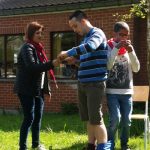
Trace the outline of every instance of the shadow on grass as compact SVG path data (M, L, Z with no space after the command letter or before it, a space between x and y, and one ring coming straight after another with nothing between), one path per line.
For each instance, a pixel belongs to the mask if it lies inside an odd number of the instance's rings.
M81 134L84 133L85 133L85 124L82 122L81 121L78 114L72 115L54 114L44 114L43 116L41 130L48 132L46 131L50 131L48 130L58 133L56 132L64 131L68 132L69 131L74 131ZM23 115L0 115L0 130L7 132L12 131L17 131L19 130L23 119Z
M52 131L58 133L56 132L64 131L66 132L73 131L78 133L81 134L86 132L86 127L85 123L83 123L80 119L80 118L78 114L70 115L64 115L60 113L59 114L53 113L51 113L47 114L45 112L43 116L41 130L46 131ZM20 129L21 123L23 119L23 115L0 115L0 130L8 132L9 131L17 131ZM135 120L136 121L132 121L131 131L131 135L134 136L138 136L142 134L144 128L143 125L143 120L142 122ZM108 121L107 116L104 116L106 126L108 123Z
M56 133L62 131L68 132L70 131L74 131L81 134L81 133L85 133L85 129L86 129L85 123L83 123L80 119L78 114L72 115L55 114L51 115L44 115L42 125L42 130L49 130L49 129Z
M78 144L75 144L70 147L58 149L49 148L49 150L82 150L84 148L85 144L81 143L76 143ZM120 150L120 148L115 148L115 150Z
M79 143L75 144L70 147L58 149L54 149L52 148L48 150L82 150L84 146L84 144L82 143Z

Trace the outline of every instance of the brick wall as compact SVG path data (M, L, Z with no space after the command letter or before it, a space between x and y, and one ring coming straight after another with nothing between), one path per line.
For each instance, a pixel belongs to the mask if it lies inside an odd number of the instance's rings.
M68 25L68 17L70 13L69 12L65 12L63 13L59 13L45 14L39 15L17 16L13 16L5 18L6 17L0 18L0 34L14 34L23 33L27 23L33 21L37 21L45 26L44 37L43 41L46 49L48 50L46 52L49 57L51 57L51 49L50 32L55 31L69 31L71 30ZM76 102L77 104L77 88L75 83L65 82L66 83L60 82L58 84L60 89L56 90L53 83L51 84L52 88L52 97L51 102L48 102L48 96L46 96L45 107L45 111L55 112L59 112L61 107L61 103L64 102ZM119 14L123 14L128 12L129 8L125 8L121 7L123 8L112 8L100 10L92 10L86 11L86 12L89 17L89 19L93 25L99 27L103 29L107 36L107 38L109 38L113 36L113 26L116 21L117 21L117 17L113 17L113 14L115 14L119 12ZM16 109L20 108L20 104L17 97L13 92L13 85L14 81L5 81L1 79L0 82L0 108L15 109ZM134 40L133 35L133 31L135 27L134 24L134 20L132 20L128 22L130 26L131 30L131 39ZM145 78L145 71L141 76L137 76L135 82L139 83L139 78L141 78ZM138 55L142 55L141 51L147 51L141 47L140 47L138 49ZM145 65L145 61L146 60L141 57L140 56L142 64ZM143 36L143 42L145 43L146 41L144 34ZM141 24L141 29L143 25L145 28L145 24ZM144 81L141 79L141 83ZM145 34L145 32L140 33ZM103 109L106 110L106 108ZM144 45L139 45L142 46Z

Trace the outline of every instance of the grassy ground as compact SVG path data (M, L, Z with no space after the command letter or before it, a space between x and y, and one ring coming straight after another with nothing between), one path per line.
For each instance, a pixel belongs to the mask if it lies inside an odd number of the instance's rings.
M43 117L41 133L41 143L44 144L47 149L60 150L81 150L84 145L86 144L87 140L85 128L85 124L83 124L80 120L78 115L72 115L52 114L47 114L43 116ZM19 130L22 118L22 115L16 115L18 116L10 115L0 115L0 150L17 150L18 148ZM133 150L144 150L143 146L144 142L142 132L142 127L140 126L136 123L136 127L133 123L132 130L132 134L136 135L136 138L132 136L129 143L132 149ZM28 141L28 146L30 149L31 145L31 134L29 134ZM119 141L117 141L117 149L115 150L119 150L120 146ZM149 150L150 148L150 144L148 148Z

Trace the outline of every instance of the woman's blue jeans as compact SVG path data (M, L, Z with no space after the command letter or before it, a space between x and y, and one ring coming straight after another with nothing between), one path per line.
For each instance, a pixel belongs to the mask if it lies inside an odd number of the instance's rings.
M32 96L23 95L19 94L18 96L20 100L22 106L24 118L20 129L20 139L19 144L20 146L20 150L25 150L27 149L27 145L26 145L28 133L31 127L32 135L32 147L34 148L38 146L39 144L39 136L41 124L41 119L42 119L44 103L43 96L34 97Z
M121 142L121 146L127 145L129 137L131 122L131 116L133 105L132 100L132 96L130 94L126 95L112 94L107 94L107 100L109 115L110 123L108 129L108 139L114 142L115 142L115 135L119 125L120 122L121 124L120 123L121 128L120 137Z

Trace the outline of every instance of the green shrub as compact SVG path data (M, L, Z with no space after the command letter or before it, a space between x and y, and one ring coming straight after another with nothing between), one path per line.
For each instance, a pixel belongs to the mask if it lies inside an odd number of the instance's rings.
M62 103L61 106L61 110L63 114L69 115L73 114L78 113L78 107L76 103Z

